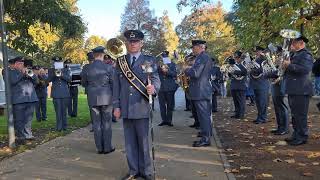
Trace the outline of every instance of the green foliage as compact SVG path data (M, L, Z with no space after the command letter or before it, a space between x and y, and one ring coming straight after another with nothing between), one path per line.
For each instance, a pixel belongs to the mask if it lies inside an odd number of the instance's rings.
M192 7L193 9L194 10L195 10L200 7L203 3L208 3L211 1L209 0L179 0L178 4L177 2L177 7L179 11L181 11L183 7Z
M4 0L7 30L9 35L9 45L15 49L19 50L35 58L46 59L53 54L56 54L57 52L55 45L59 40L78 38L82 38L86 31L86 27L80 16L76 14L78 10L76 6L77 0Z
M85 45L85 49L88 53L90 51L94 48L98 46L105 46L107 42L107 40L105 38L94 35L92 36L91 36L86 40Z
M212 57L216 57L220 62L224 60L224 58L230 55L234 51L235 47L235 40L233 34L233 30L232 26L227 23L225 19L226 13L223 9L221 3L216 4L218 5L208 5L201 8L189 15L184 18L180 25L176 26L176 30L180 39L179 44L179 48L182 54L186 54L190 52L191 40L196 39L202 39L207 41L207 51Z
M248 0L235 0L233 8L233 17L232 22L234 26L237 41L242 48L248 50L258 44L264 46L270 43L275 43L282 44L282 39L279 35L280 30L285 29L292 29L301 31L311 40L309 46L315 54L319 55L319 44L320 38L319 34L320 26L320 0L311 0L307 1L301 0L284 0L280 1L276 0L258 0L254 1Z

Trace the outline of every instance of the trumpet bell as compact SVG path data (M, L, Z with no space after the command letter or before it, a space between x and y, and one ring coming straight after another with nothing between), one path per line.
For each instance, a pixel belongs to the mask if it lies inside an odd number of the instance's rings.
M284 37L282 38L291 39L295 39L301 37L301 33L297 31L289 29L284 29L280 31L280 36Z
M118 38L110 38L112 39L108 40L106 47L107 54L109 55L114 59L116 59L127 54L127 52L126 48L125 43Z

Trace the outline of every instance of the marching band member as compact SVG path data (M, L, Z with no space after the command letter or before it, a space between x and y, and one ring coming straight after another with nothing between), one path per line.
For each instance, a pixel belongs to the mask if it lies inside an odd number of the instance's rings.
M47 81L47 76L44 69L42 67L38 66L34 66L34 71L37 76L38 76L39 82L35 87L36 93L39 100L36 104L36 117L37 121L46 121L47 117L47 88L49 84Z
M219 67L216 64L216 60L213 58L212 57L213 66L211 70L211 78L212 92L212 113L218 112L217 107L217 97L220 93L221 92L220 85L221 82L223 77L221 76L223 76L221 72Z
M245 67L241 64L242 58L241 60L242 52L238 51L237 50L234 54L234 59L229 59L229 63L231 66L235 66L240 70L235 70L232 74L228 73L231 79L230 88L233 99L235 110L235 115L231 116L231 118L239 119L243 119L245 114L246 98L245 99L246 83L246 79L247 71ZM236 77L241 77L239 78Z
M148 74L144 72L142 65L147 63L156 66L155 58L153 57L142 54L141 50L143 46L143 42L144 34L138 30L126 30L124 33L128 53L125 58L120 58L116 61L118 62L114 75L114 87L113 92L114 114L117 119L121 116L123 119L123 126L125 142L126 155L129 167L129 172L123 179L129 180L134 179L140 176L148 180L153 178L151 159L149 151L149 110L150 112L149 105L148 95L155 95L160 88L160 80L157 72L151 73L151 85L146 86L148 79ZM140 79L141 83L135 79Z
M158 96L161 115L162 121L158 126L162 126L166 125L169 126L173 126L172 121L172 117L174 106L174 100L175 96L174 96L177 86L177 85L175 81L176 77L177 77L176 64L172 62L169 58L169 53L168 51L164 51L161 55L163 59L162 62L163 62L158 69L160 81L161 81L161 85Z
M273 103L276 117L277 125L277 129L272 130L271 132L275 135L284 135L288 133L288 106L286 101L285 92L285 85L283 80L282 78L278 81L280 82L272 83L271 86L272 99ZM266 77L271 79L274 81L279 78L278 73L278 71L274 71L267 74ZM277 47L277 52L275 53L279 54L283 52L281 47ZM277 56L278 59L281 56ZM276 60L279 61L279 59Z
M22 142L26 140L32 140L35 138L32 134L31 127L33 115L35 108L35 104L38 100L34 87L38 82L37 76L33 73L31 69L27 69L24 65L25 58L21 57L17 57L8 61L12 64L8 71L10 80L9 83L11 87L12 95L13 115L15 132L18 140Z
M78 84L72 84L72 80L69 84L69 89L70 95L68 107L68 115L71 117L77 117L78 103ZM71 59L67 59L64 63L67 69L69 67L66 65L72 64L72 63Z
M256 120L253 121L253 123L258 124L266 123L267 121L267 113L269 94L269 88L270 84L267 78L264 76L262 66L261 67L262 62L266 60L264 56L263 52L265 49L259 46L256 46L255 51L256 55L256 59L255 62L260 66L255 68L254 67L251 71L250 76L250 87L253 88L258 114Z
M93 123L93 128L95 143L99 154L107 154L115 151L115 148L113 147L111 142L112 138L111 120L112 106L112 84L113 68L111 64L107 64L103 62L104 57L105 53L104 54L105 47L99 46L92 50L94 58L94 61L86 67L85 72L81 74L82 84L85 88L86 87L91 118Z
M196 113L200 123L201 132L200 133L202 137L199 141L195 141L193 145L195 147L202 147L211 145L210 138L212 134L211 117L211 105L212 87L209 81L210 77L210 73L212 66L212 61L205 51L206 49L206 41L200 40L192 40L192 49L193 53L196 57L195 62L191 68L188 68L184 71L186 75L190 77L189 94L193 104L196 109Z
M305 48L305 43L308 43L308 38L302 36L293 40L290 48L294 55L288 60L284 60L282 66L285 71L284 75L286 92L288 95L288 100L291 111L292 121L294 131L291 137L286 139L289 144L294 146L304 144L307 142L308 136L308 130L307 119L309 104L309 100L313 93L313 88L310 75L312 70L313 62L313 58L310 52Z
M48 71L48 77L47 81L52 82L51 97L53 98L53 102L56 115L56 130L59 131L66 130L67 128L67 109L69 102L70 95L69 88L69 84L71 81L71 76L70 72L67 68L63 67L63 61L61 57L53 57L52 59L54 62L54 68L50 68Z

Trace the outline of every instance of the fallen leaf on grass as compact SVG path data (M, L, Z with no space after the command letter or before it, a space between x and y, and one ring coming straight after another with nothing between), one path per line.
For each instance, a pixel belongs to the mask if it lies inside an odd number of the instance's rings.
M233 163L235 161L233 160L228 160L229 163Z
M313 175L313 174L309 172L305 172L304 171L303 176L312 177Z
M240 170L251 170L252 168L253 167L240 166Z
M237 154L230 154L231 157L240 157L240 153L235 153Z
M277 158L272 161L274 162L284 162L279 158Z
M290 164L295 163L295 160L293 159L288 159L284 161L288 163Z
M306 164L304 163L298 163L299 166L306 166Z
M232 151L234 150L230 148L225 150L228 152Z
M277 141L279 142L275 143L275 145L283 146L287 145L287 142L285 141Z
M231 173L231 170L229 169L225 169L224 172L227 173Z
M75 161L79 161L80 159L80 157L78 157L73 160Z
M197 171L198 174L202 177L208 177L208 173L206 172L201 171Z
M260 175L262 176L260 177L265 178L273 178L273 175L271 174L264 173Z
M247 133L239 133L244 136L249 136L251 134Z
M311 158L316 158L320 157L320 152L314 152L312 153L311 153L306 157Z
M311 137L313 139L320 139L320 134L312 134Z
M232 169L231 172L234 173L238 173L241 172L237 169Z
M320 165L320 163L318 162L312 162L312 165L316 166Z
M257 146L253 143L250 143L251 148L252 147L253 147Z
M287 153L287 156L292 157L295 155L292 153Z

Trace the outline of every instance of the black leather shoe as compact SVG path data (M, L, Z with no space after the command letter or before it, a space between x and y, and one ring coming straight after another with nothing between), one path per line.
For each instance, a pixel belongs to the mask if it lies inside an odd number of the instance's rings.
M148 180L154 180L155 178L151 175L145 175L147 176L142 176L143 179Z
M98 151L97 154L104 154L104 151Z
M273 134L275 135L283 135L288 134L288 131L278 131Z
M193 147L206 147L211 145L210 142L200 141L196 142L193 144Z
M302 145L307 143L307 140L299 140L295 139L295 140L289 142L288 144L294 146Z
M316 105L318 109L320 112L320 102Z
M218 110L213 110L212 113L214 113L218 112Z
M162 123L158 124L158 126L162 126L167 125L165 122L160 122Z
M171 123L167 123L168 126L173 127L173 124Z
M197 135L197 137L202 137L203 136L201 132L198 132Z
M188 127L195 128L200 126L196 124L195 124L191 125Z
M274 134L275 133L276 133L280 131L277 129L272 129L270 132Z
M239 116L234 115L232 116L229 117L231 118L237 118Z
M295 140L295 138L291 137L287 138L284 139L284 140L289 143L290 142Z
M257 121L253 123L257 124L263 124L267 122L264 121Z
M135 180L140 176L136 175L131 175L129 174L127 175L120 180Z
M112 148L112 149L108 151L104 151L104 154L108 154L114 152L115 150L115 148Z

